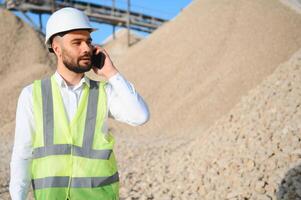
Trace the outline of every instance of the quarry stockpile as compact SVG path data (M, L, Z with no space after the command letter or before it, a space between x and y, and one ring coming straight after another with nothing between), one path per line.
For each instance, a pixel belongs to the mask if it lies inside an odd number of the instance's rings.
M133 31L130 31L130 40L129 42L130 46L128 46L128 33L127 29L119 29L115 34L115 38L114 40L113 36L110 36L104 40L104 42L103 46L108 52L112 60L117 60L123 56L129 49L129 48L137 43L144 38Z
M269 77L246 97L243 97L241 101L233 110L211 127L206 134L207 138L199 139L191 148L196 150L192 152L192 157L196 159L199 155L203 155L201 159L196 161L196 165L200 171L207 166L208 169L203 178L203 185L207 192L212 193L206 195L208 200L212 197L219 199L218 197L227 197L230 199L269 199L269 197L274 197L271 199L297 199L301 198L300 191L300 167L301 121L301 51L299 50L287 63L280 65L273 75ZM209 192L214 188L219 188L219 193Z
M33 79L38 77L42 74L47 72L50 68L44 67L45 64L49 63L48 55L40 38L39 38L37 33L28 25L15 16L7 10L0 9L0 33L1 37L0 44L0 90L1 94L0 107L0 113L3 114L5 113L5 117L1 117L0 122L0 128L5 124L13 121L15 116L16 102L18 96L21 88L30 83Z
M179 199L234 200L296 200L301 198L300 188L301 172L301 68L301 48L291 59L277 68L275 72L241 99L239 103L205 132L191 137L183 135L161 136L155 137L124 134L119 136L118 155L121 171L121 196L125 199L158 199L163 200L168 199L181 200Z
M163 134L172 133L187 134L208 128L219 118L225 114L239 101L240 97L263 80L267 75L271 74L278 65L288 59L301 45L301 16L291 9L278 1L272 0L263 1L259 0L250 1L244 0L233 1L229 0L198 0L193 2L175 18L160 28L147 38L131 48L121 59L116 61L117 65L127 78L132 81L148 102L151 112L151 121L140 129L131 129L127 132L143 132ZM118 130L124 130L128 127L123 126Z

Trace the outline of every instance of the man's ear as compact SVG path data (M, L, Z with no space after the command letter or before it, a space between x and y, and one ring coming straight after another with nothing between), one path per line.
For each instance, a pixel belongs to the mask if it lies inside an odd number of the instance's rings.
M52 48L55 54L59 57L61 57L61 38L59 36L55 36L53 39L52 44Z

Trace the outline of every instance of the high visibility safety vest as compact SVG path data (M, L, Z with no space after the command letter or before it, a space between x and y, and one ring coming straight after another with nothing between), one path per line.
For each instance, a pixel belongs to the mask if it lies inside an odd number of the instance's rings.
M84 85L76 114L70 122L68 122L59 88L54 76L51 78L35 81L33 85L33 104L35 124L35 132L32 139L33 143L33 158L31 167L32 177L32 183L35 199L40 200L63 200L67 199L74 200L114 200L119 199L119 180L115 158L113 151L114 139L111 134L102 132L102 128L107 110L107 106L105 88L105 83L90 80L90 86Z

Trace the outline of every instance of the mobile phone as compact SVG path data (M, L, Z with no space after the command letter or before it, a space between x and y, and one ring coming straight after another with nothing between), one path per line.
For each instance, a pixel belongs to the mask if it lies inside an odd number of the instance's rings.
M105 59L105 54L101 52L100 51L97 55L96 53L96 49L93 53L92 58L92 66L96 67L100 69L103 67Z

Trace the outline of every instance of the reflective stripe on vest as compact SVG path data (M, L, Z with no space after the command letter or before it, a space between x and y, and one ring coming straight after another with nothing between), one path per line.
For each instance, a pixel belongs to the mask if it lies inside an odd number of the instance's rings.
M76 156L98 159L109 159L110 156L112 152L113 151L109 149L105 150L99 150L89 149L89 152L88 150L74 145L66 144L53 144L53 145L42 147L35 148L33 152L33 158L41 158L46 156L55 155L64 155L71 154L71 149L73 150L72 154Z
M44 146L36 146L33 150L33 160L43 159L52 156L58 156L60 155L81 157L85 159L94 159L107 160L108 163L112 153L112 149L93 149L93 142L95 130L97 111L99 92L99 87L96 81L90 80L90 84L86 115L82 141L82 147L72 144L54 144L54 114L53 99L51 79L45 79L41 81L42 114L43 136ZM110 176L84 177L78 177L68 176L68 174L57 176L50 176L50 175L40 178L33 178L32 181L33 189L37 190L49 188L96 188L115 183L119 181L118 171L113 171ZM113 164L115 165L113 158ZM116 193L117 197L118 193Z
M72 178L72 180L70 186L74 188L82 188L80 187L88 188L92 188L99 187L113 183L118 181L119 179L118 173L117 171L114 175L107 177L79 177ZM68 187L69 183L70 177L66 176L67 177L49 177L36 179L32 180L32 185L34 190L52 187Z

